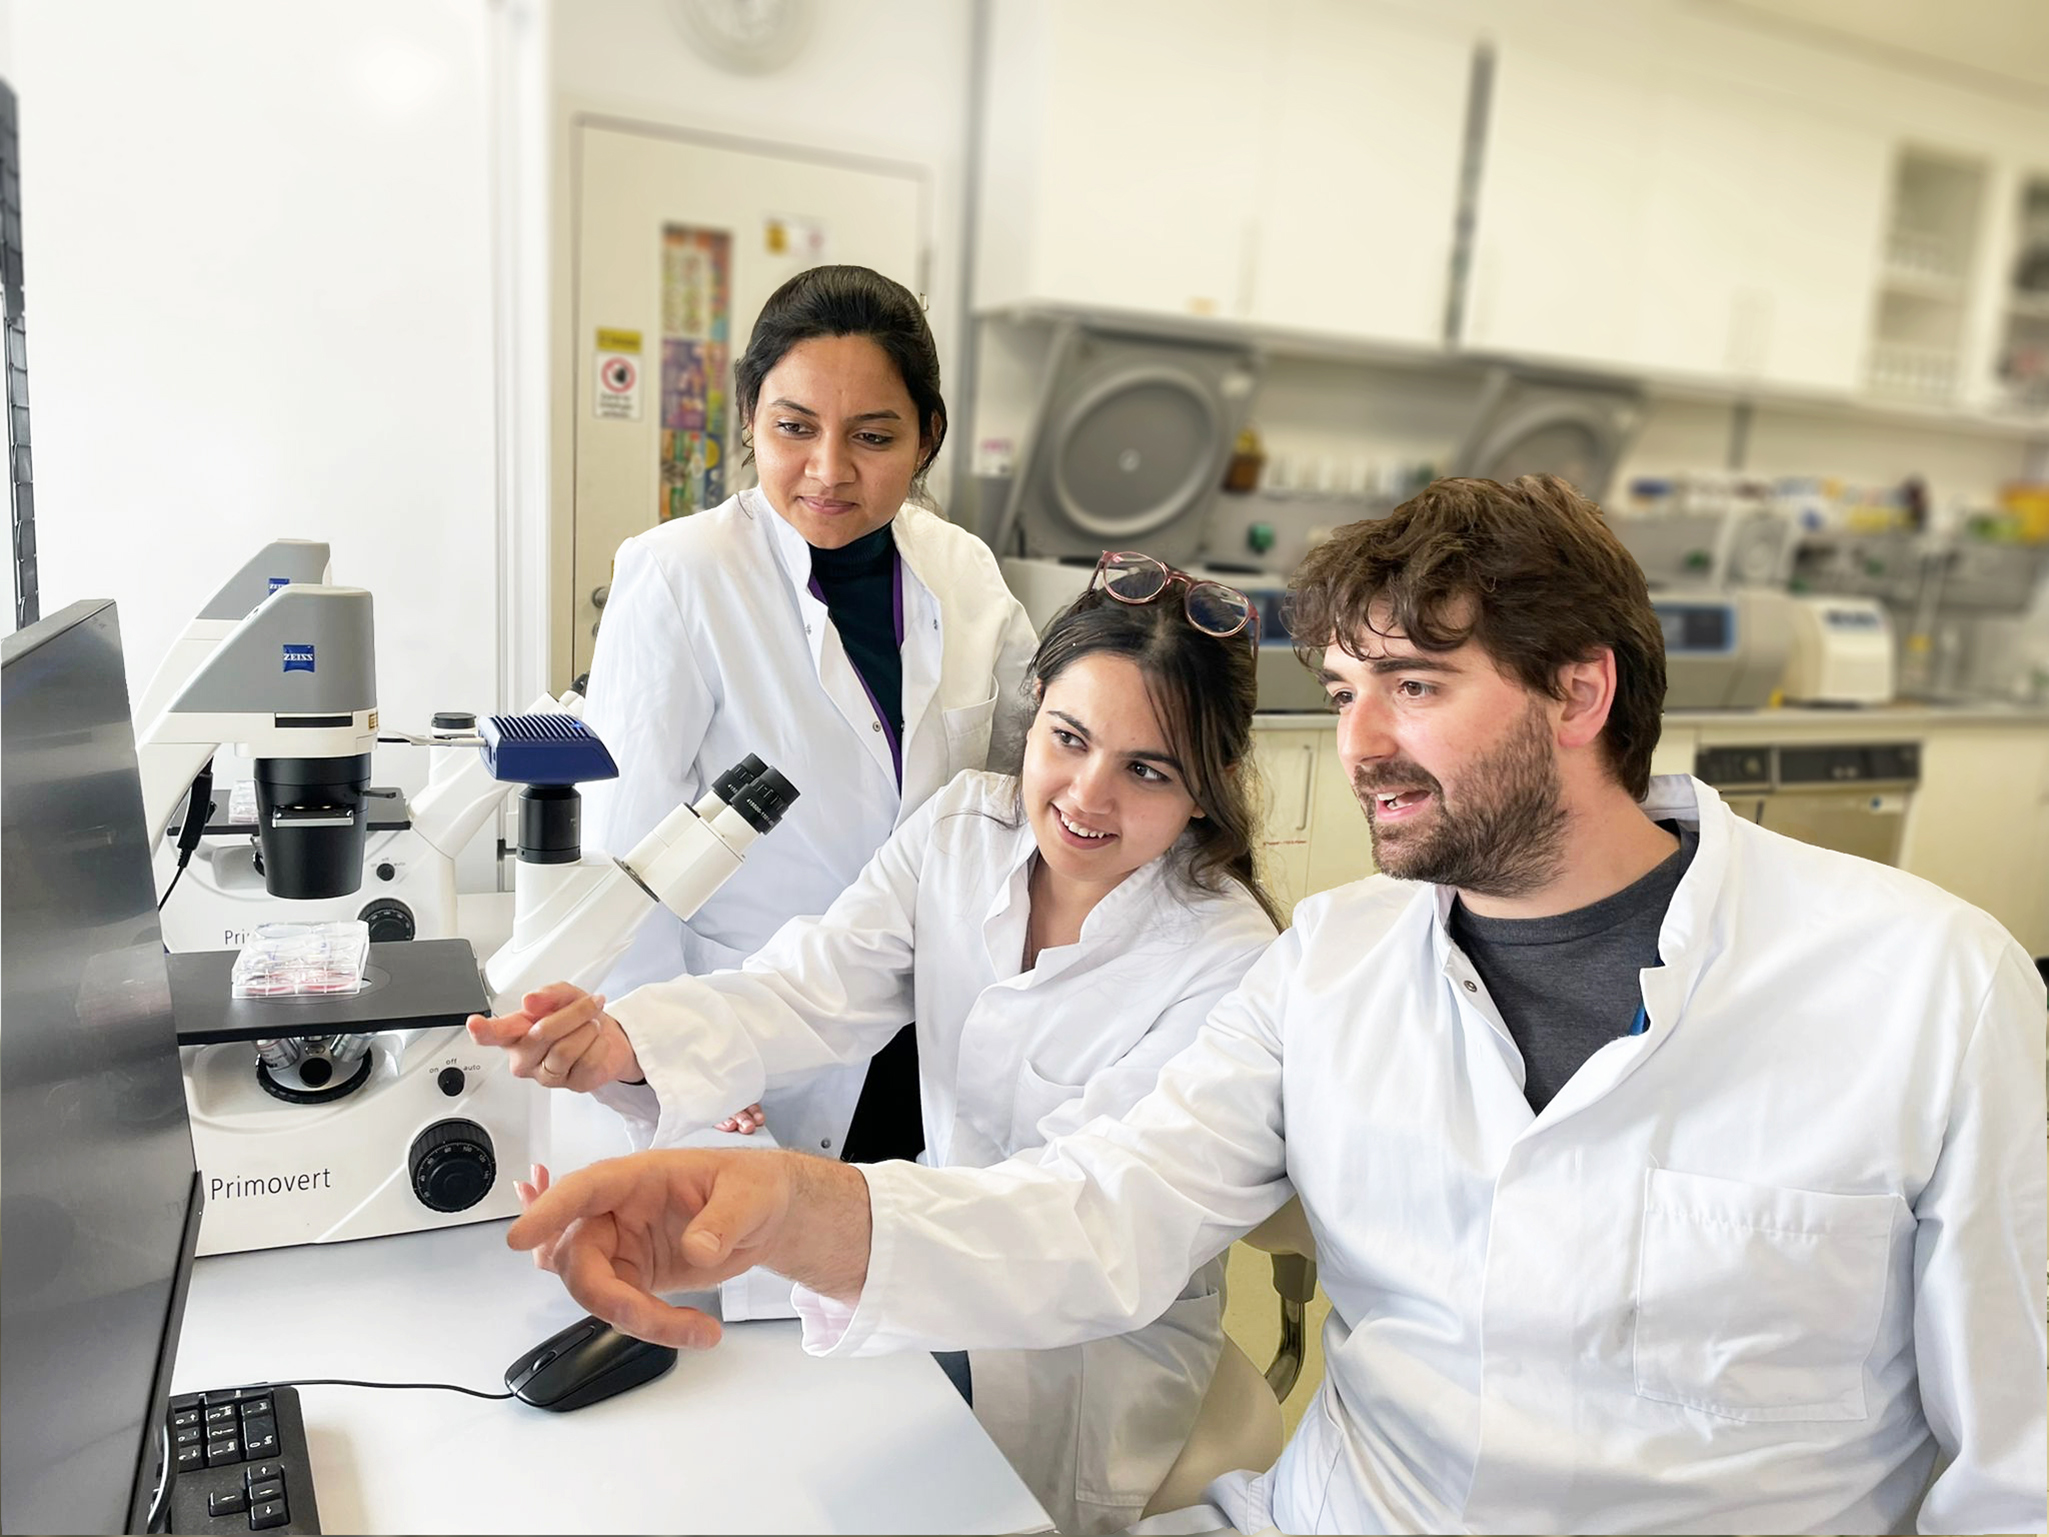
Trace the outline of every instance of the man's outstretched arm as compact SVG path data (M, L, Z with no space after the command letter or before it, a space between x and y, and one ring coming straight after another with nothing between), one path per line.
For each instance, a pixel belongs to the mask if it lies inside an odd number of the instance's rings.
M759 1264L840 1306L801 1303L808 1350L848 1354L914 1349L1049 1348L1122 1332L1159 1316L1198 1266L1289 1199L1278 1028L1296 936L1284 935L1215 1011L1194 1042L1163 1068L1158 1085L1120 1119L1101 1118L1038 1149L989 1168L931 1168L893 1162L860 1169L800 1154L676 1149L632 1155L564 1179L513 1226L508 1241L523 1250L555 1245L547 1260L589 1311L638 1336L702 1348L720 1337L711 1318L658 1302L652 1293L703 1288Z

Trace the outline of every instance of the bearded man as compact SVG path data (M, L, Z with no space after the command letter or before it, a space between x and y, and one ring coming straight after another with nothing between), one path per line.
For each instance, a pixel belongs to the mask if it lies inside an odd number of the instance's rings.
M1378 876L1315 897L1138 1106L992 1169L857 1168L786 1154L658 1153L601 1165L564 1181L512 1228L515 1247L546 1246L577 1299L635 1334L708 1344L717 1325L652 1297L763 1263L795 1280L809 1348L822 1353L1053 1346L1130 1329L1162 1312L1190 1272L1299 1193L1330 1299L1325 1382L1277 1466L1216 1480L1208 1520L1252 1531L2041 1531L2045 1523L2044 989L2027 955L1986 915L1908 874L1780 837L1739 818L1701 781L1649 776L1664 691L1662 636L1640 572L1592 505L1559 480L1526 478L1510 486L1451 479L1313 551L1294 584L1293 631L1336 705L1336 746L1370 821Z

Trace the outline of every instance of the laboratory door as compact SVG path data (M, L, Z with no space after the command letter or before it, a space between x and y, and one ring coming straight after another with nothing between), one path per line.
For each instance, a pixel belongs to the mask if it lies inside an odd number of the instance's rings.
M570 601L571 675L586 671L615 553L623 540L669 518L689 515L754 482L740 447L731 376L763 302L783 281L804 268L831 262L867 265L924 294L929 183L921 167L698 136L607 119L579 122L572 128L572 295L575 378L572 566L555 588Z

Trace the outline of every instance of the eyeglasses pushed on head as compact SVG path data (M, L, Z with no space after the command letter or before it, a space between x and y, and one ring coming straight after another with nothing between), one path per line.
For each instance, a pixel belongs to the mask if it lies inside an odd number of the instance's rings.
M1141 552L1105 552L1101 557L1086 589L1093 591L1099 582L1108 596L1126 605L1139 606L1157 601L1178 583L1184 588L1184 610L1189 623L1199 631L1217 638L1228 638L1250 629L1251 643L1256 653L1260 637L1260 618L1256 606L1243 592L1214 580L1197 579Z

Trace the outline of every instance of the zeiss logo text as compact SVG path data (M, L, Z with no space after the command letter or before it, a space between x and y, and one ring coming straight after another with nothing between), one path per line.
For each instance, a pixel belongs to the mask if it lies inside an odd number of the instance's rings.
M315 647L311 644L296 645L292 644L284 644L282 648L283 656L282 671L287 672L298 670L309 672L315 672Z
M286 586L290 585L290 577L273 576L267 579L267 595L271 594Z

